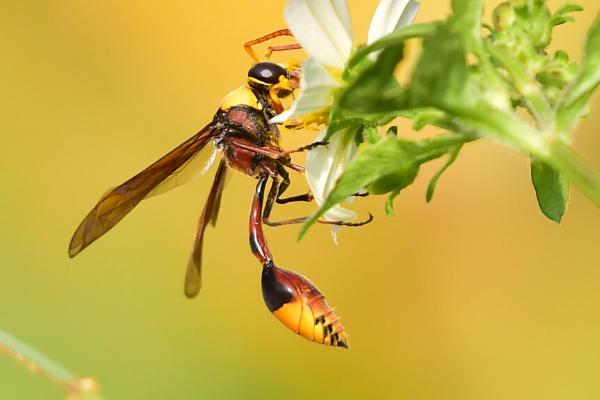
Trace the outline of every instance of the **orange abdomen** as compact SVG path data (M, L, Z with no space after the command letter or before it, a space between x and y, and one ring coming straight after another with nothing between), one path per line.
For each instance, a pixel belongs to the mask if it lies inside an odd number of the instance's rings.
M334 311L327 303L323 294L306 278L294 272L280 268L271 262L264 265L262 275L262 283L263 297L268 308L283 324L293 331L309 340L319 343L348 348L347 336L344 329Z

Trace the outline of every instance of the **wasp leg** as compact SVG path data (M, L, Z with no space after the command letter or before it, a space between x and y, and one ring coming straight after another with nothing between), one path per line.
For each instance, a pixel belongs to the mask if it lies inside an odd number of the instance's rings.
M260 59L252 47L256 45L273 39L277 37L284 36L294 36L289 29L281 29L276 31L275 31L265 35L253 40L244 43L244 49L255 61L259 62ZM267 53L269 57L273 50ZM277 47L282 47L280 46L274 46ZM294 44L290 46L295 46Z
M327 141L318 141L312 143L308 145L303 146L290 150L284 152L287 154L291 154L300 152L309 151L315 148L322 146L326 146L330 143Z
M251 250L263 266L268 265L273 263L273 259L267 244L262 227L262 211L264 194L269 175L264 175L259 178L253 199L249 221L249 238Z
M282 193L279 189L280 185L279 179L276 177L272 177L272 184L267 197L263 212L263 222L269 226L277 226L295 224L304 223L310 216L305 216L296 218L278 221L271 221L270 218L273 206L276 201L278 196ZM332 221L319 219L315 222L323 224L353 227L357 227L365 225L369 223L374 219L373 215L369 213L369 216L367 220L359 222Z
M358 227L366 225L373 221L374 217L370 212L368 217L365 221L356 222L334 221L319 219L315 222L320 224L352 227ZM264 218L264 223L269 226L273 226L273 227L285 225L298 224L306 222L310 216L301 217L278 221L272 221L268 218Z
M291 163L290 164L286 164L285 166L297 172L301 173L305 173L305 167L295 164Z
M279 187L276 199L274 200L279 204L285 204L293 202L298 202L300 201L305 202L309 202L313 200L313 196L310 192L286 198L282 198L283 193L286 191L289 186L290 182L289 174L280 163L278 166L278 173L283 179Z
M302 194L285 198L277 198L276 201L279 204L285 204L293 202L311 202L315 199L311 191ZM367 191L363 193L356 193L351 196L355 197L366 197L370 195Z
M315 199L310 191L309 192L302 194L285 198L277 198L276 200L277 204L286 204L294 202L311 202Z
M263 147L253 144L247 142L243 140L236 138L229 139L231 144L239 148L251 151L268 157L275 160L284 159L289 157L285 152Z
M269 46L265 55L265 59L269 59L273 52L283 51L296 50L300 49L302 48L300 44L291 44L287 45Z

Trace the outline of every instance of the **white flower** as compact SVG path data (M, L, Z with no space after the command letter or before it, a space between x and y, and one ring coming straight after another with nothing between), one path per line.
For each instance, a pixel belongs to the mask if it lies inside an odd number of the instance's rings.
M354 140L354 132L350 131L344 130L331 137L327 146L320 146L310 151L307 156L306 165L306 178L308 182L315 201L320 205L324 204L327 197L335 186L337 180L344 170L345 165L347 165L356 153L357 147ZM346 222L354 220L357 216L356 212L337 205L328 210L325 214L325 219L333 221L344 221ZM342 226L337 225L330 225L333 239L337 244L337 233ZM323 129L316 138L315 141L321 141L328 130Z
M371 21L368 34L368 43L370 44L399 28L410 25L414 19L419 9L419 2L415 0L381 0Z
M271 124L297 120L306 124L313 122L322 123L326 122L333 100L334 92L344 84L341 78L343 70L352 53L353 43L350 18L346 0L289 0L284 13L288 26L296 39L309 55L303 66L300 85L301 93L291 107L271 120ZM353 136L348 131L341 131L332 136L327 147L321 146L310 151L307 158L306 173L308 182L316 202L321 206L334 187L337 180L356 152ZM412 22L419 8L418 0L381 0L371 21L368 38L370 43L391 32ZM356 213L336 205L325 213L325 219L346 222L356 218ZM327 130L323 130L314 141L318 141L325 136ZM333 226L334 240L336 228L339 226Z

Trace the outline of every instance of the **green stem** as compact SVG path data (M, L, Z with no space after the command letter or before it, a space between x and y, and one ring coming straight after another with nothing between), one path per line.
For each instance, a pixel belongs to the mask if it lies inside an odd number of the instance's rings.
M584 163L568 144L560 140L555 140L549 143L549 156L542 160L555 168L566 176L572 184L576 187L593 202L600 207L600 175Z
M35 349L0 329L0 352L29 369L32 373L44 376L62 388L69 394L76 394L85 399L89 400L94 399L99 400L103 399L97 394L99 391L99 386L92 378L81 378L66 368L47 357Z
M450 109L444 110L450 114L461 115L465 124L480 132L482 136L488 136L494 138L527 155L547 163L565 175L571 183L597 205L600 206L600 176L579 159L569 144L559 139L556 133L543 133L535 129L514 115L491 109L486 109L485 105L479 105L479 112L466 108L459 111ZM483 113L485 118L480 117Z
M542 133L536 130L516 117L512 118L508 115L497 114L499 115L488 115L488 135L493 136L534 158L545 162L555 168L566 176L570 182L598 206L600 206L600 176L580 159L569 144L558 138L558 134L548 134L544 137Z

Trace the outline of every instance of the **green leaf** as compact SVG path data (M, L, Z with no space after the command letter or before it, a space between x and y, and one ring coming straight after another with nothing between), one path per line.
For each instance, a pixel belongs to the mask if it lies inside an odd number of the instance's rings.
M575 12L580 12L584 8L577 4L569 3L562 6L552 15L551 19L551 23L556 26L564 23L574 21L573 17L566 15Z
M391 173L381 176L367 187L367 191L372 194L378 195L401 189L407 187L413 182L417 175L419 168L418 164L410 164L406 165L399 163L399 168Z
M567 178L555 169L540 161L532 161L531 166L531 174L532 180L536 193L538 204L542 212L550 219L559 224L567 208L569 197L569 183Z
M413 121L413 129L417 131L422 130L425 126L430 125L434 125L438 123L446 121L448 118L447 114L437 109L431 108L426 108L424 109L417 109L411 110L403 114L403 116L410 116Z
M390 108L389 97L395 98L402 92L401 88L394 76L394 72L397 64L404 57L404 43L389 47L382 51L377 58L376 62L363 70L361 74L357 77L341 95L339 102L340 107L351 110L354 112L371 113L386 113L394 110L394 108Z
M574 22L574 18L569 16L560 15L556 15L551 18L551 22L553 26L556 26L561 25L568 22Z
M467 39L470 45L476 42L480 41L481 17L482 13L482 7L481 0L453 0L452 5L453 13L452 22L454 29L463 33L465 38Z
M386 124L393 120L397 116L398 112L378 113L372 113L368 114L351 111L346 110L334 104L330 114L327 126L327 133L324 139L325 140L329 139L332 135L341 130L355 128L361 126L370 126Z
M600 83L600 13L599 13L588 33L585 47L584 58L580 71L573 85L568 88L562 100L559 105L557 113L557 130L564 139L570 139L571 133L579 119L583 116L589 99L593 92Z
M329 209L353 194L377 182L374 189L380 193L404 187L413 181L421 164L444 155L452 150L459 144L472 139L461 135L447 134L416 142L397 138L393 136L386 136L357 155L340 177L335 187L318 211L307 220L299 232L299 239L303 236L312 224Z
M401 192L402 188L398 188L397 190L392 191L388 198L386 202L385 209L386 215L391 216L395 215L394 214L393 202L400 192Z
M584 10L584 9L581 5L573 3L567 3L562 6L556 11L555 15L560 15L575 12L579 12Z
M481 90L489 79L481 81L480 76L467 62L465 43L462 37L446 25L439 24L435 33L424 40L422 54L414 71L411 82L406 89L398 88L387 91L361 88L360 78L348 86L340 98L340 106L353 112L377 112L383 110L400 114L409 110L428 108L439 110L445 113L460 127L460 131L475 131L495 138L527 154L531 154L537 157L544 154L544 141L537 131L510 109L498 108L506 94L503 89ZM394 79L392 75L393 70L387 66L388 75L380 71L369 71L371 79L387 82Z
M426 201L430 202L432 198L438 181L441 176L455 161L462 148L462 145L458 145L455 150L451 152L448 158L440 170L438 170L431 179L428 185L426 193Z
M378 142L381 138L377 130L377 128L373 127L364 127L362 130L362 141L366 143L373 144Z
M381 177L402 170L408 170L414 167L414 157L410 157L410 152L404 142L392 136L387 136L374 144L370 146L364 151L356 156L339 179L336 186L319 210L309 218L302 228L299 236L302 237L308 227L329 209L353 194L359 192L363 188L367 187Z
M423 45L424 49L421 57L415 69L412 81L408 88L410 99L410 107L432 107L448 111L467 108L473 106L474 102L480 97L480 93L474 85L472 74L466 64L466 51L464 42L461 37L445 25L440 25L435 35L425 39Z

